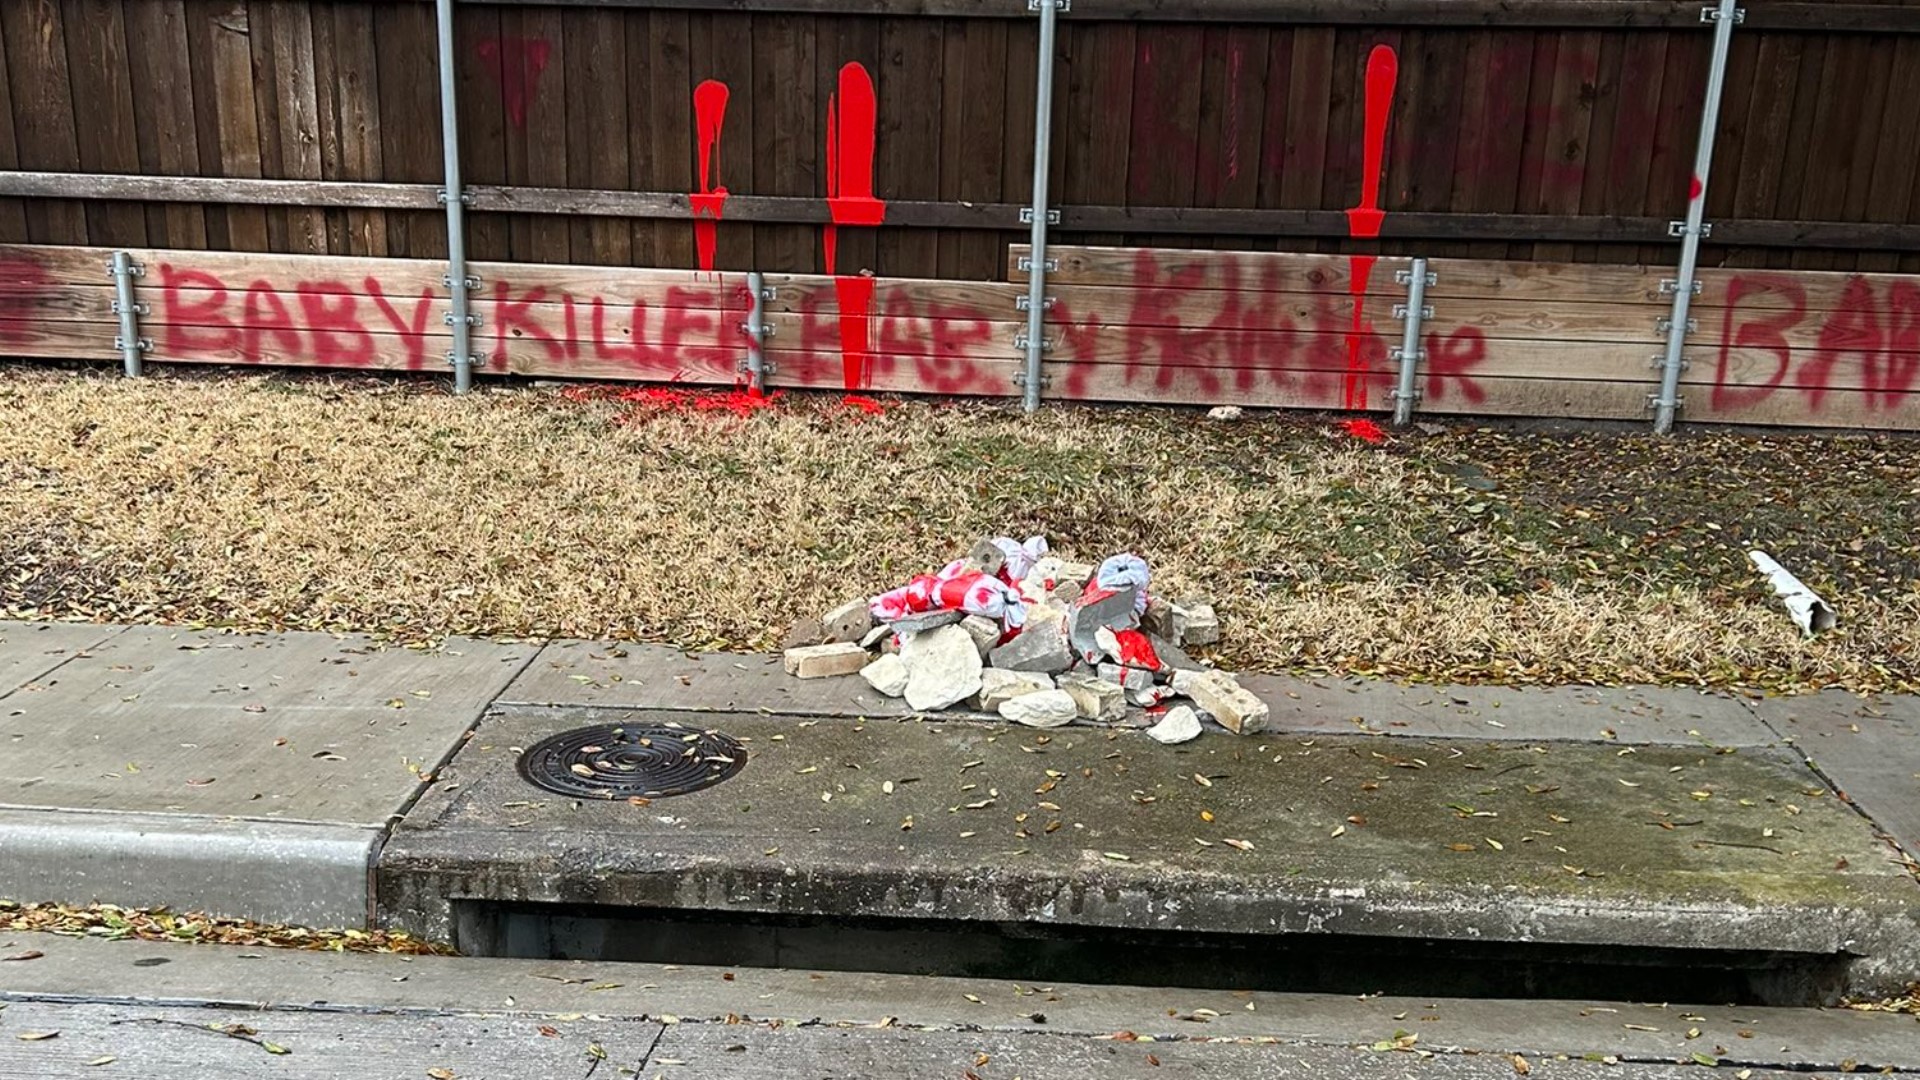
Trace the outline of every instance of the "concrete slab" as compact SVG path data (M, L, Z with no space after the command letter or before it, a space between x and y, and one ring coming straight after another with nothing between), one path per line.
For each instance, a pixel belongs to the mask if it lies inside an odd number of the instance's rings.
M138 1076L144 1080L200 1080L211 1077L337 1080L341 1078L510 1077L514 1080L578 1080L592 1075L608 1080L635 1075L657 1039L662 1026L650 1021L599 1018L558 1024L499 1012L480 1016L363 1015L324 1011L257 1011L88 1004L24 1003L11 1006L0 1019L12 1037L0 1039L0 1075L13 1080L71 1080L78 1077ZM17 1036L57 1031L54 1037L28 1041Z
M786 675L779 655L736 653L689 653L663 646L565 641L550 643L501 695L501 704L634 708L731 712L765 710L804 716L905 716L912 712L903 701L882 696L857 675L805 680Z
M0 620L0 699L44 677L78 655L121 632L121 627L86 624L30 622Z
M1920 703L1914 699L1856 695L1838 691L1825 691L1808 696L1756 700L1749 704L1756 715L1806 756L1813 765L1913 858L1920 859Z
M1055 983L1015 987L1004 981L839 972L454 957L413 957L178 943L76 939L44 933L0 933L0 956L42 951L40 959L7 965L0 1000L88 999L110 1004L194 1003L257 1009L319 1007L350 1011L473 1012L496 1010L511 999L515 1013L533 1015L676 1016L687 1022L722 1021L731 1013L824 1025L874 1025L889 1017L901 1028L952 1026L957 1020L990 1032L1102 1035L1124 1030L1161 1040L1205 1036L1338 1046L1369 1044L1400 1028L1419 1032L1425 1050L1537 1055L1602 1053L1628 1060L1678 1060L1702 1045L1736 1047L1742 1065L1834 1070L1851 1060L1859 1071L1920 1071L1920 1042L1911 1017L1882 1013L1592 1001L1497 1000L1263 993Z
M1375 680L1242 675L1241 682L1270 704L1274 729L1288 732L1343 734L1361 733L1496 740L1608 742L1619 745L1660 745L1765 746L1776 738L1736 697L1684 689L1649 687L1534 687L1402 685Z
M427 775L451 754L491 700L531 658L533 648L454 640L437 652L376 648L365 639L313 634L254 636L137 626L73 657L52 677L10 697L0 712L0 808L8 841L0 868L0 895L35 899L197 907L248 918L344 926L367 924L370 856L387 826L411 804Z
M1212 737L1167 749L1138 734L1067 728L1048 733L981 725L716 717L710 722L747 742L752 761L736 779L706 791L641 807L547 797L514 774L515 749L573 723L607 721L606 710L582 711L570 722L545 710L490 717L388 842L377 871L382 918L444 940L452 928L450 901L468 899L690 909L1033 922L1240 933L1331 933L1456 940L1649 946L1859 956L1849 975L1862 993L1920 976L1919 890L1867 827L1787 750L1503 744L1345 736Z
M375 648L365 640L310 633L249 637L141 626L127 631L63 666L58 683L28 697L16 696L0 716L0 805L273 818L378 826L402 810L418 786L417 770L430 770L443 759L530 656L533 648L454 640L443 653Z
M0 896L23 902L43 901L132 903L316 927L363 927L369 922L368 873L381 830L373 827L211 819L199 816L0 809Z

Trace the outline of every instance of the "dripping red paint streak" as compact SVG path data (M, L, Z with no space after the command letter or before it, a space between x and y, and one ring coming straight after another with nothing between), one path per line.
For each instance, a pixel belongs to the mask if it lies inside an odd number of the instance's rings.
M870 76L862 64L849 63L840 68L837 92L830 97L827 121L827 199L831 220L823 236L827 272L835 276L835 290L839 304L844 388L850 391L871 387L873 378L869 320L876 282L870 276L838 274L837 255L838 228L842 226L879 226L884 220L884 203L873 196L873 174L877 104Z
M526 130L528 104L537 91L539 78L547 66L551 51L550 43L545 40L510 36L478 43L475 52L483 67L495 79L510 124L517 130Z
M699 191L690 193L689 199L694 218L698 263L702 271L714 270L717 242L717 224L729 193L725 187L716 183L719 147L729 95L727 85L714 80L705 80L694 89L693 96L696 124L696 159Z
M1379 205L1379 190L1384 161L1385 138L1397 75L1397 57L1391 46L1379 45L1372 50L1367 64L1363 148L1362 196L1359 205L1347 211L1351 238L1378 238L1385 216ZM1349 289L1354 301L1351 330L1348 339L1348 361L1344 399L1346 408L1367 408L1368 396L1360 350L1364 324L1364 304L1376 258L1368 254L1351 257Z

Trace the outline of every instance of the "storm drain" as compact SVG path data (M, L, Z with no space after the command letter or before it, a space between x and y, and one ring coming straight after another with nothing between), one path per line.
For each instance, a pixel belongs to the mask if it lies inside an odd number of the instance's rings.
M524 780L545 790L569 797L601 799L656 798L685 794L712 787L736 775L746 764L746 751L739 741L719 731L688 728L671 723L662 725L595 725L557 733L528 748L518 760L518 771Z

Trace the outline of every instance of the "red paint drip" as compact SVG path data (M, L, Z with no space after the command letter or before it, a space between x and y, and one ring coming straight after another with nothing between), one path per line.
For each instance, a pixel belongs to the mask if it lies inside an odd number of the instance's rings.
M1343 421L1342 426L1349 435L1372 444L1383 444L1386 440L1385 432L1374 421L1364 418L1356 418Z
M870 397L849 394L842 398L842 404L851 409L867 415L878 415L884 413L885 409L881 402Z
M538 81L549 61L552 47L548 41L510 36L478 43L474 51L485 69L491 74L498 85L509 122L517 131L526 129L528 103L537 91Z
M718 151L729 94L726 84L713 80L705 80L694 89L693 98L696 121L698 192L690 193L689 200L693 215L699 266L701 270L711 272L714 268L717 243L717 223L721 217L729 190L716 184L718 168Z
M832 223L824 229L823 242L827 273L834 275L839 308L844 387L850 391L871 387L872 372L870 349L870 314L876 282L871 277L837 275L837 228L844 226L878 226L884 221L885 203L873 196L873 180L877 103L870 75L860 63L849 63L840 68L837 92L830 97L827 121L827 201Z
M1380 206L1380 185L1384 162L1385 140L1397 75L1397 57L1393 49L1385 44L1376 46L1369 55L1366 76L1362 187L1360 203L1347 211L1351 238L1378 238L1385 215ZM1347 408L1367 408L1367 389L1360 340L1365 327L1364 305L1376 256L1356 255L1350 259L1350 293L1354 299L1353 325L1347 340L1347 367L1344 386L1344 403Z

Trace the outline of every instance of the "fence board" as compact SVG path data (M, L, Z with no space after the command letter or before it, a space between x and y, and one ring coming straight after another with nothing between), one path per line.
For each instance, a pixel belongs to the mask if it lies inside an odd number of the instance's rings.
M0 36L4 36L14 127L20 166L31 169L77 170L80 164L61 10L55 0L24 0L0 4ZM82 205L66 200L29 203L26 209L28 239L41 243L87 243L88 225Z

